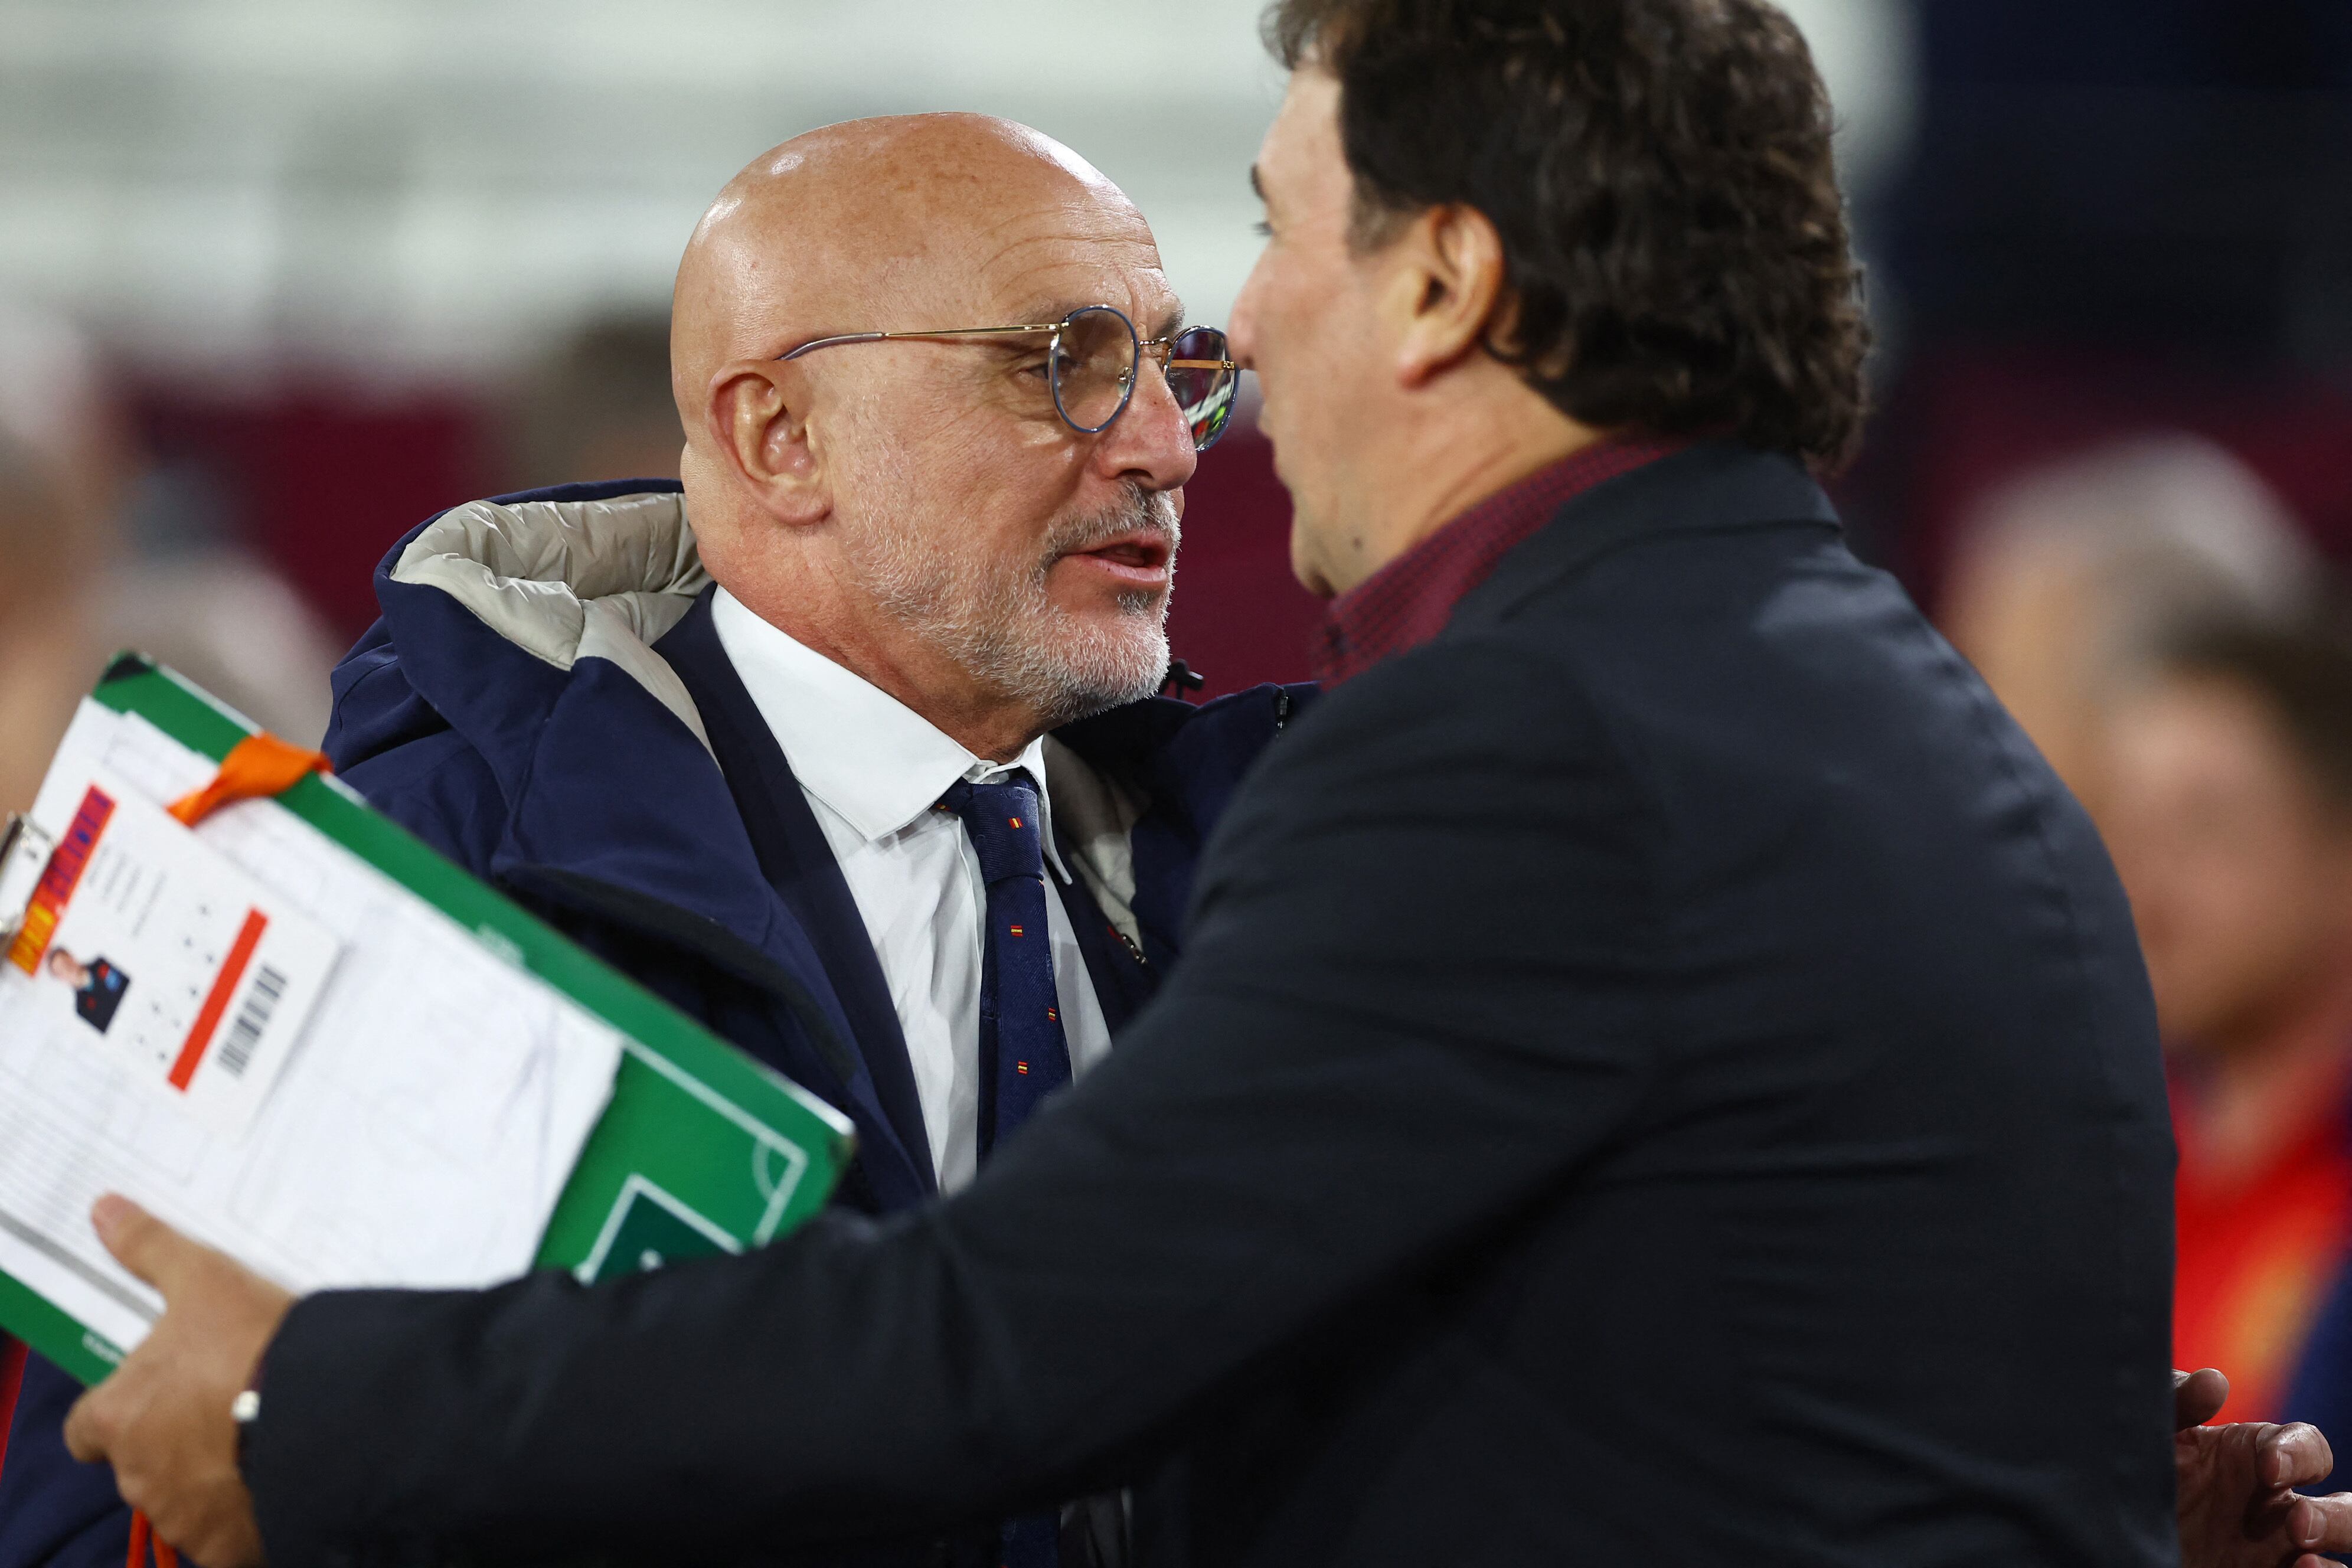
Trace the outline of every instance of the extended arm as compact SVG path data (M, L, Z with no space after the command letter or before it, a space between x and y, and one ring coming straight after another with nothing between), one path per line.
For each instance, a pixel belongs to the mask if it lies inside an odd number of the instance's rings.
M327 1543L417 1537L509 1548L783 1544L950 1521L1061 1496L1167 1428L1233 1371L1292 1346L1343 1302L1564 1173L1629 1117L1654 1068L1628 944L1639 940L1643 886L1626 792L1585 715L1512 658L1459 651L1412 660L1381 704L1339 696L1285 742L1230 816L1207 868L1188 963L1109 1062L1008 1147L960 1198L880 1226L831 1217L761 1254L672 1269L591 1291L547 1276L487 1294L330 1293L297 1306L268 1355L264 1413L246 1468L275 1555L308 1562ZM93 1446L142 1442L127 1393L92 1416ZM1527 716L1516 735L1465 714L1459 693L1478 689ZM1560 914L1541 925L1494 916L1551 899ZM124 1382L170 1376L144 1364Z
M1211 857L1188 963L1109 1062L1005 1151L961 1198L884 1227L832 1220L756 1257L675 1269L592 1293L547 1277L485 1296L331 1295L298 1307L269 1356L268 1407L249 1466L269 1537L317 1542L346 1530L489 1541L788 1541L944 1522L1067 1492L1245 1362L1278 1348L1363 1288L1555 1178L1624 1118L1650 1070L1643 1013L1619 979L1640 889L1622 788L1600 745L1563 745L1584 718L1516 661L1460 654L1420 661L1410 702L1348 704L1344 692L1272 757ZM1541 742L1511 747L1458 700L1470 689L1519 706ZM1565 886L1587 898L1542 930L1490 917ZM1557 1029L1527 1038L1528 987L1556 1004Z

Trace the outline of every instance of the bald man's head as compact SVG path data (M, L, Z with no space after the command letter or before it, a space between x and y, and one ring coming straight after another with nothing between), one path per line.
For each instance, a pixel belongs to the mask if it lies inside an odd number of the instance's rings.
M920 336L941 331L1051 323L1085 306L1110 305L1152 342L1182 325L1150 229L1134 205L1091 164L1034 130L987 116L939 114L853 121L807 133L765 153L731 180L698 225L679 268L672 317L672 385L688 440L681 471L704 562L722 585L759 613L933 719L953 705L1022 709L1038 727L1149 691L1165 665L1164 616L1183 483L1195 464L1190 430L1161 374L1139 374L1125 411L1102 430L1078 430L1056 412L1050 333ZM780 355L817 340L880 331L915 337L832 345L786 362Z
M687 247L677 279L672 319L673 385L691 439L711 374L730 360L772 356L803 341L836 332L994 323L985 313L1009 281L1035 268L1042 247L1082 237L1156 271L1160 264L1150 230L1130 201L1090 163L1052 139L1013 121L976 114L937 113L859 120L809 132L763 153L735 176L706 212ZM1061 218L1043 228L1018 220L1042 214Z

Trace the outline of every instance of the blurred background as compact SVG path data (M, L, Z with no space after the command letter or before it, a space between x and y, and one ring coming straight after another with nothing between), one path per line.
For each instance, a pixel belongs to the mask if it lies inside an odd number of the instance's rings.
M557 481L674 473L679 435L666 388L667 294L678 249L705 203L755 152L816 124L869 113L954 107L1010 114L1072 144L1138 199L1198 321L1222 321L1256 248L1245 171L1282 86L1256 41L1257 0L908 0L865 5L730 0L0 0L0 806L27 801L58 731L113 647L142 646L297 740L323 730L328 667L373 616L372 568L394 538L432 512L471 497ZM1829 79L1880 343L1868 449L1836 488L1858 550L1898 574L1994 685L2099 821L2133 894L2173 1063L2182 1163L2179 1356L2232 1373L2231 1416L2304 1416L2352 1434L2352 659L2335 573L2352 545L2352 0L1788 0ZM1285 498L1245 422L1192 486L1174 642L1215 691L1304 674L1318 605L1286 579Z

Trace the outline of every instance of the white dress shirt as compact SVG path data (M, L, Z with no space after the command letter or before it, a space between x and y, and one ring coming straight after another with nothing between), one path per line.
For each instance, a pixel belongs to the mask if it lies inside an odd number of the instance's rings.
M978 1028L985 903L982 870L959 817L930 809L958 779L982 784L1024 768L1035 784L1049 880L1069 877L1055 847L1041 740L1008 765L980 759L884 691L761 619L720 587L714 595L713 622L722 648L776 738L843 872L877 958L905 1037L940 1186L950 1192L971 1181L976 1170L980 1082ZM1074 1074L1082 1073L1109 1052L1109 1031L1058 890L1045 900L1058 1003Z

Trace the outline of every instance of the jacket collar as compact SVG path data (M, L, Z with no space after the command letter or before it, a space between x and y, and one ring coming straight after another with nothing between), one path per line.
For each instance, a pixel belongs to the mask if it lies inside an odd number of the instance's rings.
M1540 531L1506 555L1486 582L1464 597L1449 626L1494 624L1549 587L1614 552L1646 539L1779 526L1838 527L1838 513L1820 486L1795 459L1728 443L1711 442L1688 448L1577 494Z

